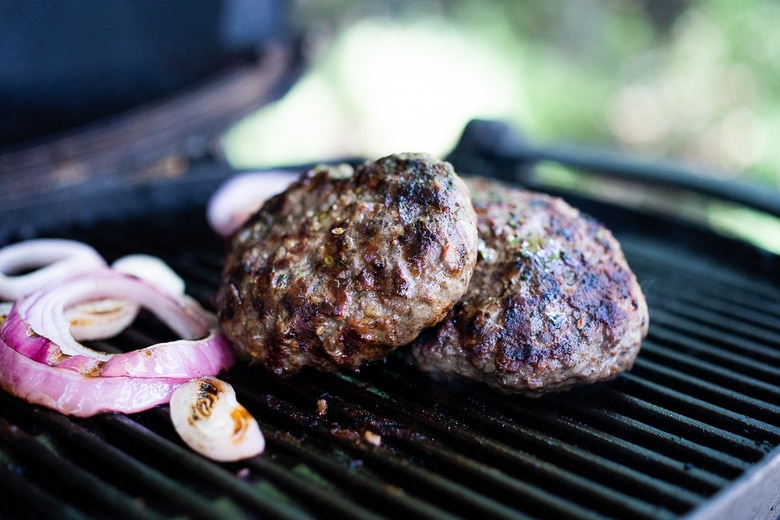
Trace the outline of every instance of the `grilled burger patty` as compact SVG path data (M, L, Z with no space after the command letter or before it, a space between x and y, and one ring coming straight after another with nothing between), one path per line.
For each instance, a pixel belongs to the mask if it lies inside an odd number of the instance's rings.
M466 178L477 214L479 241L478 261L467 293L438 325L422 333L413 344L411 351L416 364L426 371L457 374L481 381L502 392L535 395L611 378L632 366L648 327L648 310L644 296L615 239L607 229L557 198L518 189L491 180Z
M366 362L381 359L398 346L411 342L423 329L439 322L466 291L476 261L477 249L476 217L467 188L449 164L422 154L405 154L386 157L357 167L318 167L306 173L284 192L272 198L231 236L221 284L215 301L221 328L233 344L238 357L263 363L269 370L280 375L293 374L306 364L325 371L357 367Z

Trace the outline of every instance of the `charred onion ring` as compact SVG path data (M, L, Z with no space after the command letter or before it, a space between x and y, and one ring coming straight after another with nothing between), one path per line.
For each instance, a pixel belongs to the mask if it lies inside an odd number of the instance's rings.
M215 317L203 309L195 300L183 295L172 295L153 285L136 277L123 274L107 269L69 279L52 287L35 292L17 301L0 328L0 383L7 392L71 415L87 415L108 410L129 413L168 401L172 390L182 383L194 378L215 375L230 366L234 360L227 341L218 331ZM146 308L183 339L158 344L122 354L112 354L91 349L80 343L73 337L66 309L84 302L108 299L125 300Z
M265 447L265 440L256 420L237 400L235 391L231 385L214 377L197 378L178 387L170 398L170 416L176 432L189 447L200 454L217 461L236 461L252 457L262 453Z

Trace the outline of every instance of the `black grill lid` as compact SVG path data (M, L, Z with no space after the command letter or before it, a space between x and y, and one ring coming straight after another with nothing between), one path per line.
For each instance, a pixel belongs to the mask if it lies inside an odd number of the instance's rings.
M213 0L195 8L186 0L159 2L152 0L95 2L76 0L72 2L0 3L0 155L0 206L45 205L65 197L78 198L82 195L69 187L98 185L103 189L118 189L186 174L194 161L221 155L219 138L232 123L282 96L298 78L304 68L303 35L292 32L288 17L290 6L281 0Z
M580 198L574 204L585 208L614 229L647 295L651 316L650 330L634 369L615 380L537 399L498 395L472 382L435 380L411 367L402 352L356 373L321 374L309 369L287 380L274 379L258 368L239 364L223 376L236 387L240 400L258 419L269 443L265 455L242 463L215 464L186 449L173 432L165 406L135 415L106 414L88 419L72 419L0 393L0 489L17 499L0 501L3 516L18 517L113 518L331 518L463 518L771 518L778 514L780 462L780 291L777 257L686 224ZM31 236L64 236L93 243L109 260L133 251L159 255L186 278L188 292L207 306L216 288L223 259L222 244L205 223L205 200L230 171L223 165L208 162L193 167L185 177L131 187L96 186L50 202L45 219L40 212L21 234L19 225L35 208L34 204L2 209L4 243ZM518 164L496 158L488 170L505 178L514 174ZM152 326L139 320L130 333L149 337ZM472 168L486 158L474 155L468 163Z
M261 49L289 37L288 5L281 0L214 0L193 6L189 0L137 0L129 3L119 0L55 2L43 0L38 2L2 2L0 6L0 88L0 148L44 138L110 117L189 88L231 67L252 63Z

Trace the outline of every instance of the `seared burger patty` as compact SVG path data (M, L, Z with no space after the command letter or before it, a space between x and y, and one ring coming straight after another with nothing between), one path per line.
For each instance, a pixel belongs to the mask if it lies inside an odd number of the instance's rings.
M422 154L405 154L386 157L360 166L318 167L305 174L284 192L271 199L232 235L216 303L221 327L242 358L263 363L271 371L281 375L293 374L306 364L327 372L341 368L355 369L365 362L381 359L398 346L411 342L423 329L437 323L465 293L476 261L477 241L476 218L468 190L449 164Z
M412 354L418 366L427 371L457 374L481 381L500 391L536 395L611 378L632 366L648 327L648 311L645 299L633 273L628 266L618 243L607 229L557 198L518 189L493 181L467 178L478 220L479 258L467 293L440 324L422 333L412 346Z

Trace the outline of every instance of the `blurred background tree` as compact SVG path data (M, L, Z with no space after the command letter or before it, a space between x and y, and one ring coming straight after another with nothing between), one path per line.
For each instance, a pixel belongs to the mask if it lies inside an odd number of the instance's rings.
M774 187L780 187L780 147L772 146L780 137L780 106L777 102L780 74L780 32L774 28L780 17L780 2L752 0L606 0L542 1L486 0L338 1L296 0L293 4L295 24L309 36L310 70L285 98L242 121L226 137L228 159L241 168L352 156L370 156L414 149L443 155L452 147L466 122L473 117L501 118L512 123L533 139L597 144L698 163L711 168L713 175L744 175Z

